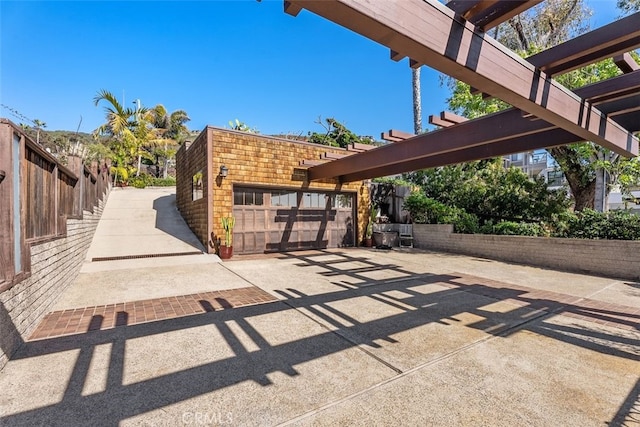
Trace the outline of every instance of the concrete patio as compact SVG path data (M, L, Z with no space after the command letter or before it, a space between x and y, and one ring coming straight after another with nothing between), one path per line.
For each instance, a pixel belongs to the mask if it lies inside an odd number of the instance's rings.
M565 273L475 258L414 250L346 249L302 252L241 258L220 264L216 256L194 255L88 262L80 276L0 373L0 426L57 425L437 425L640 426L640 284L599 277ZM168 253L160 243L145 248L161 252ZM100 252L92 245L93 258ZM180 249L190 253L194 245Z

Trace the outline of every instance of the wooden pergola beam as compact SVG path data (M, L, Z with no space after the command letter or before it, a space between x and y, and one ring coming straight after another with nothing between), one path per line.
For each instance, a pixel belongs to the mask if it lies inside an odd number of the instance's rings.
M390 50L390 59L397 62L401 60L406 56L404 55L403 55L398 52L396 52L392 50Z
M442 111L440 114L440 118L451 123L456 124L462 123L469 120L467 118L453 113L448 111Z
M381 135L381 139L391 142L399 142L404 140L403 138L399 138L391 136L389 132L382 132Z
M541 2L542 0L533 0L521 1L503 0L489 13L482 17L472 21L474 24L486 31L497 26Z
M382 176L379 171L388 166L395 165L400 169L407 171L413 170L411 161L419 162L425 158L454 151L459 154L464 150L479 145L486 145L501 141L538 133L554 127L553 125L541 120L537 121L529 121L522 118L519 110L510 109L508 110L424 134L390 145L379 147L374 150L314 167L309 170L309 179L314 180L335 177L345 181L350 174L364 171L369 177ZM538 143L543 147L554 143L537 139Z
M640 66L628 52L618 55L613 58L614 62L623 73L630 73L639 70Z
M549 75L562 74L582 67L632 50L640 46L640 12L629 16L579 36L527 58L529 62Z
M466 118L447 111L442 111L438 116L430 115L428 120L430 124L436 125L442 127L449 127L469 120Z
M376 146L368 144L358 143L353 142L355 143L348 144L346 148L348 151L363 152L371 150L376 148Z
M306 159L299 161L299 166L304 167L311 167L321 165L325 163L325 162L318 160L313 160Z
M596 104L611 100L623 98L637 94L640 90L640 70L625 74L623 74L609 79L579 88L574 90L577 95L592 104Z
M465 151L472 150L473 156L495 152L490 149L476 149L475 146L490 146L496 144L501 148L507 140L516 147L521 147L517 141L526 140L533 144L538 143L538 147L527 145L527 150L582 141L582 139L569 132L549 132L558 128L542 120L530 120L522 115L522 111L513 108L504 111L472 120L443 111L440 116L460 123L448 128L416 136L391 146L384 147L346 159L316 168L310 169L309 179L337 177L346 182L409 171L432 166L431 156L439 159L459 156L458 162L469 161ZM639 84L640 72L617 76L608 80L585 86L575 91L579 96L594 99L601 98L616 92L621 86ZM640 126L640 111L633 109L617 116L614 109L625 105L616 106L604 104L618 122L626 124L632 132ZM620 100L628 100L626 105L633 105L633 97L636 93ZM412 144L398 154L396 147L404 144ZM551 137L559 137L562 142L557 142ZM411 159L405 152L416 156ZM512 152L519 152L515 147ZM486 157L473 158L473 160Z
M342 154L326 152L324 153L323 153L321 157L322 159L335 160L347 157L352 154Z
M445 4L450 8L475 25L486 31L504 22L541 2L543 0L503 0L487 2L485 1L453 0Z
M541 142L549 144L543 148L579 142L579 138L561 129L554 128L538 133L509 139L491 144L479 145L452 152L447 152L432 156L413 160L400 164L393 164L378 168L374 171L370 170L348 173L340 177L343 182L351 182L378 177L398 174L404 172L484 159L539 149Z
M640 132L640 114L639 110L635 109L631 109L624 112L619 112L614 115L612 115L612 119L623 126L627 128L633 132Z
M640 111L640 93L633 95L628 97L606 102L599 105L599 109L611 117L615 117L624 114L637 111ZM639 122L636 128L628 130L636 131L640 124Z
M498 0L450 0L446 5L451 9L462 16L464 19L469 19L484 11L488 8L494 5L500 1Z
M392 137L404 139L414 138L415 134L404 132L399 130L392 129L388 132Z
M442 119L441 119L439 115L438 116L434 115L429 115L428 119L428 123L443 128L447 128L454 125L456 124Z
M477 29L471 23L459 21L452 10L434 0L389 0L378 2L371 2L367 0L290 0L291 4L304 8L380 43L417 61L421 62L503 100L517 108L528 112L585 140L589 140L626 156L635 156L638 152L638 140L629 132L578 97L532 65ZM337 171L331 163L314 168L317 176L341 176L349 171ZM406 146L408 140L390 147ZM405 152L409 160L413 153Z

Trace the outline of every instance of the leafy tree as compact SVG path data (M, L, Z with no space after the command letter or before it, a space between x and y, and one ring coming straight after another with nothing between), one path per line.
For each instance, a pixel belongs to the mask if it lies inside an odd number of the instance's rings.
M143 158L146 163L156 165L156 175L159 175L160 164L164 169L163 178L167 177L169 160L175 156L178 144L183 142L190 133L185 124L190 120L186 112L182 110L177 110L169 114L164 106L160 104L151 109L141 108L132 109L123 107L112 93L102 89L94 98L95 106L101 102L105 103L106 122L94 131L94 137L107 136L110 142L111 156L117 171L123 168L130 172L136 170L136 176L140 175L140 168ZM134 166L136 158L138 165Z
M46 126L48 125L44 122L38 119L34 119L33 122L34 125L36 129L36 142L39 143L40 143L40 135L41 129L48 127Z
M590 209L586 209L574 215L570 216L565 229L562 234L563 237L598 239L633 240L640 240L640 216L631 213L623 210L616 210L608 212L598 212Z
M640 11L640 0L618 0L617 2L617 6L621 11L623 15L631 14L632 13L638 11Z
M144 117L147 125L150 126L153 134L150 145L148 148L149 157L156 167L156 177L159 177L160 168L162 165L163 174L163 178L167 178L169 163L174 158L178 148L178 145L182 143L189 134L189 130L185 124L190 119L184 110L177 110L169 114L166 109L162 104L158 104L147 112Z
M309 142L330 146L346 148L353 143L374 144L375 140L370 136L358 136L341 123L333 118L326 118L326 126L319 118L317 122L315 122L325 127L326 133L322 134L317 132L309 133Z
M479 217L483 222L508 220L515 221L541 221L550 222L567 210L569 201L564 190L552 191L547 189L546 184L542 179L531 180L522 170L514 167L505 169L500 159L492 159L418 171L405 175L407 179L421 187L426 197L430 198L449 206L460 208Z
M114 182L117 183L119 168L126 169L132 165L134 157L136 158L140 150L141 143L139 139L140 134L136 135L138 128L137 116L139 113L143 114L147 111L137 111L130 108L123 107L114 95L110 92L106 90L100 90L93 99L96 106L101 102L106 103L104 109L106 117L106 122L97 128L94 132L94 137L97 138L103 134L111 138L111 149L116 172Z
M110 92L106 90L102 90L97 93L93 100L96 107L102 100L108 104L104 107L106 118L106 122L97 128L94 132L94 136L107 135L118 139L122 139L127 135L132 133L137 124L135 120L136 110L123 107L114 95Z
M585 208L601 208L606 205L601 196L608 194L612 185L620 184L624 192L639 179L637 160L629 160L590 142L554 147L547 150L557 162L567 179L575 204L574 208L579 211ZM493 35L502 43L524 56L528 56L542 50L550 47L587 30L590 11L581 0L550 0L521 14L495 29ZM505 109L509 106L498 99L484 99L479 95L471 95L468 85L450 80L449 84L452 90L452 95L448 101L450 108L456 112L470 118L474 118ZM615 76L620 72L611 59L556 77L558 81L570 89L579 87ZM620 0L618 4L633 5L637 0Z
M449 206L432 198L427 197L423 192L416 191L412 193L405 199L403 208L409 212L414 223L439 224L454 224L454 232L463 233L474 233L479 230L478 217L467 212L462 208Z

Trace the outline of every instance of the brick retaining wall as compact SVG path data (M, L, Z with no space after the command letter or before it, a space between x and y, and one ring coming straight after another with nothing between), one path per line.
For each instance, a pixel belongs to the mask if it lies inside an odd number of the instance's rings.
M33 331L39 321L51 308L58 298L76 278L84 261L106 202L106 197L100 202L93 214L85 211L82 219L67 219L67 237L58 238L39 244L35 244L30 247L31 259L31 275L0 294L0 370L6 364L10 356Z
M640 241L602 240L554 238L546 238L523 236L505 236L474 234L453 234L453 225L413 224L414 245L419 248L463 254L566 271L600 275L632 280L640 280Z

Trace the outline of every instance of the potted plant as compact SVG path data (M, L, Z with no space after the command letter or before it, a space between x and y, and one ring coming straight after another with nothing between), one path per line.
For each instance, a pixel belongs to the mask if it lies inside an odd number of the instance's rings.
M221 259L227 259L231 258L233 254L232 237L233 230L235 223L235 219L233 216L221 218L221 222L225 233L224 244L221 243L219 249L219 255Z

